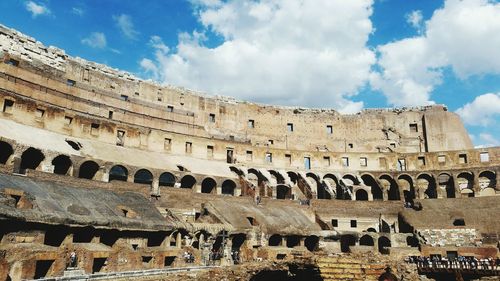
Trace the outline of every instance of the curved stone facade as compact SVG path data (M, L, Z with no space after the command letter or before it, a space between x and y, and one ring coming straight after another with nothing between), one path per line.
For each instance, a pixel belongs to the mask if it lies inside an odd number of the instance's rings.
M487 212L496 212L500 189L500 148L474 148L459 117L441 105L416 108L366 110L354 115L343 115L331 109L304 109L254 104L223 97L211 97L184 89L160 85L108 67L68 56L62 51L42 44L13 30L0 26L0 182L1 224L18 223L1 231L0 265L6 268L0 280L62 275L69 250L82 257L81 266L87 273L182 265L181 251L192 251L197 263L204 264L211 250L221 253L220 263L225 264L238 260L293 259L295 255L314 255L318 252L349 252L378 251L383 254L406 255L432 254L436 243L450 252L470 251L478 255L496 252L500 228L494 220L486 220L470 229L462 225L450 225L444 214L441 227L430 222L428 229L421 208L435 208L435 202L456 202L455 208L446 209L450 217L472 223L474 216L462 214L462 209L484 207ZM77 194L108 202L94 205L67 194ZM34 244L35 252L27 252L25 243ZM238 258L231 255L231 250L240 252Z

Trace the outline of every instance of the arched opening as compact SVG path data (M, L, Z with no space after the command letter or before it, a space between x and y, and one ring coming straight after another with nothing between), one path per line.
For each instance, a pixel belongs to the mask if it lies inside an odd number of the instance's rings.
M473 175L470 173L460 173L457 177L458 190L459 190L462 197L473 197L474 195L473 184L474 180L473 179Z
M382 236L378 238L378 244L379 252L382 254L389 254L391 245L391 242L388 237Z
M369 235L365 235L361 237L359 241L360 245L365 246L374 246L374 242L373 238Z
M165 172L161 174L159 178L159 186L172 187L174 187L176 182L176 179L174 175L168 172Z
M288 248L292 248L299 245L300 243L300 237L295 235L291 235L293 236L288 236L286 240L286 245Z
M381 220L380 231L380 232L385 233L390 233L391 231L390 225L384 220Z
M332 199L332 197L336 197L336 189L338 185L338 182L335 176L331 174L328 174L324 176L323 181L321 185L321 189L319 190L318 191L318 199ZM323 195L319 192L324 192L324 195Z
M189 189L194 188L192 187L196 184L196 180L193 176L189 175L185 175L181 180L181 184L180 188L184 188Z
M27 170L25 169L30 169L35 170L45 158L44 154L38 149L36 149L31 147L26 150L22 153L21 159L20 172L23 173Z
M403 192L404 200L406 202L413 203L413 202L415 198L415 189L414 187L412 178L408 175L400 175L398 179L398 183L400 187Z
M341 251L345 253L351 252L350 251L350 246L354 246L356 241L356 237L353 235L347 234L349 235L342 235L340 239L341 247Z
M438 177L438 182L440 189L444 189L446 192L447 198L455 198L455 190L454 183L452 178L449 174L443 173L441 173Z
M307 249L312 252L317 250L318 249L319 241L319 237L314 235L310 236L309 236L305 239L304 244Z
M80 178L89 179L94 179L95 176L99 169L99 165L96 162L92 161L87 161L80 165L78 177Z
M368 194L365 190L361 189L357 190L355 194L356 194L356 200L359 201L368 201Z
M247 176L247 180L251 183L256 187L259 187L260 180L259 177L259 173L254 169L249 169L248 172Z
M230 180L226 180L222 183L221 192L224 195L229 195L234 196L235 191L236 187L236 183L234 181Z
M413 236L408 236L406 239L407 246L412 247L418 247L419 245L418 240Z
M371 175L365 174L366 175L362 175L361 178L363 181L365 185L370 186L373 198L373 200L383 200L383 195L382 190L376 181Z
M479 178L478 179L480 188L483 189L489 188L496 189L496 176L494 172L490 171L484 171L479 174Z
M281 174L276 171L273 170L269 170L269 172L274 179L275 179L277 185L278 184L285 184L285 182L284 178Z
M144 169L141 169L137 171L134 176L134 183L146 184L151 185L153 181L153 177L152 173L148 170Z
M375 228L369 228L368 227L367 232L371 232L376 233L377 232Z
M110 182L114 180L121 181L127 181L128 175L128 170L123 166L119 165L115 165L110 169L109 176L109 180Z
M6 164L10 157L13 153L14 152L12 147L9 143L2 141L0 141L0 164Z
M232 166L228 167L230 168L230 170L238 176L244 176L244 175L243 171L237 168L237 167Z
M385 188L388 192L388 200L400 200L400 197L399 188L395 180L391 177L387 175L384 175L380 177L380 179L381 185L385 187Z
M205 178L202 182L201 188L201 192L204 193L211 194L209 193L214 193L216 189L216 182L214 179L210 178Z
M54 173L56 174L63 175L67 175L72 165L72 161L71 160L68 156L64 155L59 155L52 160L52 164L54 167Z
M424 196L427 198L437 198L437 194L436 185L434 180L433 177L427 174L418 175L417 182L419 190L423 190L424 192Z
M293 182L295 184L299 183L298 182L298 175L294 172L291 171L287 172L287 174L291 182Z
M244 234L235 234L232 238L232 250L237 250L239 251L246 239L246 235Z
M277 234L271 235L268 241L269 246L281 246L282 240L282 239L281 235Z
M290 199L291 197L291 190L288 186L284 185L279 185L275 188L277 189L276 196L277 199Z

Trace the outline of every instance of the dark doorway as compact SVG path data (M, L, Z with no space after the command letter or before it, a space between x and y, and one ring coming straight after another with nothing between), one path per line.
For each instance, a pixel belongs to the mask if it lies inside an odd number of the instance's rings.
M153 177L152 173L148 170L144 169L141 169L137 171L134 176L134 183L146 184L151 185L153 181Z
M216 182L214 179L210 178L206 178L202 181L201 192L204 193L209 193L207 194L215 193L216 187Z
M99 169L99 165L96 162L92 161L86 161L80 166L79 171L78 177L80 178L89 179L94 179L95 176Z
M189 175L185 175L181 180L181 188L185 188L190 189L196 184L196 180L193 176Z
M40 279L46 277L48 273L54 262L54 260L38 260L36 261L35 274L34 279Z
M159 186L173 187L175 184L176 180L174 175L168 172L165 172L161 174L159 178Z
M6 142L0 141L0 164L7 164L7 162L10 157L13 153L13 149L11 145Z
M340 240L341 244L341 251L345 253L351 252L350 251L350 246L354 246L356 241L356 237L352 235L342 235Z
M128 175L128 171L125 167L120 165L117 165L112 167L109 173L109 180L110 182L114 180L121 181L127 181Z
M72 162L68 156L64 155L59 155L52 160L52 164L54 167L54 173L56 174L63 175L67 175L70 168L72 164Z
M236 188L236 185L234 181L230 180L225 180L222 185L222 194L227 195L229 195L234 196L234 192Z
M21 157L21 161L20 170L21 173L25 173L26 169L31 169L35 170L45 158L44 154L38 149L36 149L31 147L24 151Z

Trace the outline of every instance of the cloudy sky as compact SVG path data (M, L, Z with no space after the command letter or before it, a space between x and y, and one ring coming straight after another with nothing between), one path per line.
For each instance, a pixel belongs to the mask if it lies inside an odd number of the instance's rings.
M364 108L413 106L433 104L443 104L461 116L476 146L500 146L500 2L491 0L226 0L86 0L8 0L0 2L0 23L19 30L46 44L62 48L69 54L131 72L141 77L213 94L224 95L257 102L285 105L334 108L344 113L354 113Z

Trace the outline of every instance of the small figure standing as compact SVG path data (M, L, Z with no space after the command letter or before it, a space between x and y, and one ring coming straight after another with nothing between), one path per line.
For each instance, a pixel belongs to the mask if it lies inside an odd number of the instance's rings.
M77 265L77 256L75 252L73 250L70 254L70 262L69 267L75 268Z

